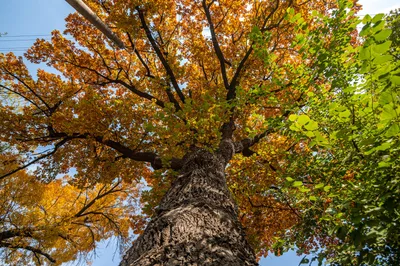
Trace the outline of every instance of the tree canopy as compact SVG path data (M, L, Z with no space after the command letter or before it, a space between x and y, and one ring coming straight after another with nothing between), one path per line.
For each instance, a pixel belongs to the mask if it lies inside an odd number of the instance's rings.
M46 64L55 71L38 70L35 76L29 72L23 60L12 54L0 54L0 139L1 143L0 188L2 204L0 208L0 246L4 262L62 263L94 249L97 241L117 235L129 246L129 233L141 233L182 166L186 154L195 149L217 151L222 138L234 141L235 155L226 168L227 184L239 208L239 220L245 228L248 240L259 257L273 250L278 254L296 246L301 254L316 254L303 262L327 259L334 264L394 265L399 259L399 236L397 228L399 217L399 110L398 15L394 13L385 21L384 15L366 16L361 22L365 25L358 36L356 28L361 21L355 14L361 7L353 1L231 1L168 1L101 1L89 0L85 3L106 23L125 44L125 49L120 49L77 13L68 15L65 34L54 30L51 41L38 39L24 56L29 62Z

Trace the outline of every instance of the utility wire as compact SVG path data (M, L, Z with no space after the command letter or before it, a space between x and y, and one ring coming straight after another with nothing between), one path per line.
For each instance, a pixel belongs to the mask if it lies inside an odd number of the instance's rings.
M29 34L13 35L9 35L5 34L0 36L0 52L4 53L5 52L25 52L32 46L23 46L3 47L1 46L2 42L5 46L6 44L11 45L13 45L13 43L18 44L16 45L25 43L25 45L31 45L27 42L32 42L32 44L38 39L43 39L46 41L50 41L53 35L49 34ZM63 36L68 40L73 40L73 36ZM76 48L80 48L80 45L79 47Z
M15 40L4 40L0 39L0 42L22 42L31 41L35 41L38 39L24 39L20 40L22 39L18 40L19 39ZM46 40L51 40L49 39L43 39Z
M13 38L28 37L37 37L37 36L39 37L52 36L51 34L41 34L29 35L31 34L25 35L9 35L5 34L0 37L2 38Z
M18 39L8 40L4 40L1 38L0 37L0 42L21 42L32 41L36 41L38 39L51 40L51 38L44 38L28 39ZM73 37L68 37L65 39L71 40L72 38Z

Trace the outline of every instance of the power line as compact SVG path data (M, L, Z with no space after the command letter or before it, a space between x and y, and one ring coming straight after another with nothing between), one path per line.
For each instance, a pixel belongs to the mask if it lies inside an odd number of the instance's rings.
M22 39L18 40L1 40L0 38L0 42L20 42L31 41L35 41L38 39L24 39L20 40ZM51 40L49 39L43 39L46 40Z
M22 39L8 40L4 40L1 38L0 37L0 42L18 42L33 41L37 41L35 40L39 39L41 38L31 39ZM42 38L40 39L47 40L51 40L51 38ZM71 37L66 37L65 39L71 40L73 38Z
M39 36L37 37L48 36L53 36L50 34L37 34L31 35L33 34L23 35L10 35L4 34L6 35L2 35L1 38L13 38L28 37L34 37Z
M28 39L24 40L0 40L0 43L3 43L4 45L14 43L14 42L20 44L26 43L29 44L29 42L33 43L37 41L37 40L41 40L49 42L52 40L50 39ZM73 40L71 39L66 39L69 40Z
M1 40L0 38L0 43L7 44L5 43L9 44L14 42L19 44L22 43L31 42L33 43L37 41L37 40L41 40L45 41L50 42L53 40L51 39L41 39L37 38L39 39L33 39L17 40ZM66 40L70 41L74 41L74 39L70 39L66 38Z
M19 46L15 47L0 47L0 49L4 50L7 49L28 49L32 47L28 46L24 47L22 46Z

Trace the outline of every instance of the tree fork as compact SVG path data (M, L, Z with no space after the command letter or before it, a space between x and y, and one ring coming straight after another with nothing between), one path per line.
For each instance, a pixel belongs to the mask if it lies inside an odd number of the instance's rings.
M199 149L186 155L183 159L183 166L179 175L173 182L170 188L164 196L150 222L144 232L134 243L121 262L119 266L170 265L257 265L254 252L246 239L244 231L237 217L237 207L227 187L225 176L225 168L234 151L232 140L223 140L218 152L214 153Z

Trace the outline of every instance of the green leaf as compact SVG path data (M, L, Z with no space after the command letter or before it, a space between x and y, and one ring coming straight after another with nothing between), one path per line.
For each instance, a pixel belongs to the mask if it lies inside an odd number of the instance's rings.
M318 131L317 131L315 132L314 133L317 141L320 145L323 144L328 144L328 142L326 138Z
M310 119L307 115L303 114L299 116L297 121L300 126L302 126L306 124L306 123L310 121Z
M364 25L361 31L360 30L359 36L366 36L370 31L370 26L371 25L367 24L365 25ZM367 23L365 22L363 21L363 23Z
M377 56L373 61L373 63L378 64L382 64L387 62L391 60L392 60L393 57L390 55L380 55L382 56Z
M366 155L369 155L373 153L373 151L374 153L376 149L374 148L371 149L363 153Z
M307 137L311 138L315 136L315 134L311 131L306 131L305 134Z
M398 135L400 131L400 126L398 124L394 123L395 124L392 124L386 132L385 135L385 137L389 137L388 138Z
M295 124L292 124L292 126L291 124L289 128L294 131L298 132L302 130Z
M364 61L361 68L360 73L361 74L363 74L369 72L371 68L370 63L369 61Z
M371 54L370 47L362 47L360 50L359 55L359 59L364 60L369 60L371 58Z
M367 23L371 21L371 17L368 13L367 15L365 15L362 21L365 25L366 23L367 25L366 26L370 24L368 24Z
M318 199L314 196L309 196L309 200L314 201L316 201Z
M339 113L339 117L345 118L349 117L351 113L350 112L349 110L345 110L345 111Z
M289 116L289 120L292 121L298 120L297 119L298 116L294 114L292 114Z
M391 165L391 163L383 161L378 163L378 168L384 168L392 166Z
M308 122L304 127L306 129L310 131L312 131L318 129L318 123L312 120Z
M261 31L258 26L254 26L251 31L251 34L260 35L261 35Z
M319 219L322 221L330 221L331 219L331 217L324 215L326 216L323 216Z
M286 180L290 182L293 182L295 180L293 178L289 177L287 177Z
M383 110L381 114L380 115L380 119L383 120L390 120L396 117L397 115L395 110L391 104L387 104L383 106Z
M374 149L380 151L384 151L388 149L392 146L392 143L388 142L386 142L384 143Z
M327 185L329 186L326 186L322 189L326 192L328 192L331 188L333 186Z
M374 36L375 40L379 42L380 41L386 40L390 35L392 32L393 31L389 29L386 29L382 30L376 34Z
M372 28L372 32L375 33L373 32L377 32L383 29L385 25L385 21L378 21Z
M387 51L388 51L392 43L392 41L386 41L386 42L374 46L373 49L376 53L383 54Z
M303 185L303 182L301 181L296 181L291 185L294 187L299 187Z
M391 81L394 85L400 85L400 76L393 75L393 77L392 75L390 79Z
M375 24L376 23L380 21L384 16L384 14L382 13L378 13L380 14L377 14L373 17L371 22Z
M305 187L300 187L299 191L300 189L300 192L305 193L310 191L310 189Z
M379 103L383 105L387 104L392 102L392 96L390 92L384 92L380 95L379 99Z
M316 187L314 188L318 189L322 188L326 185L324 183L320 183L314 186Z

